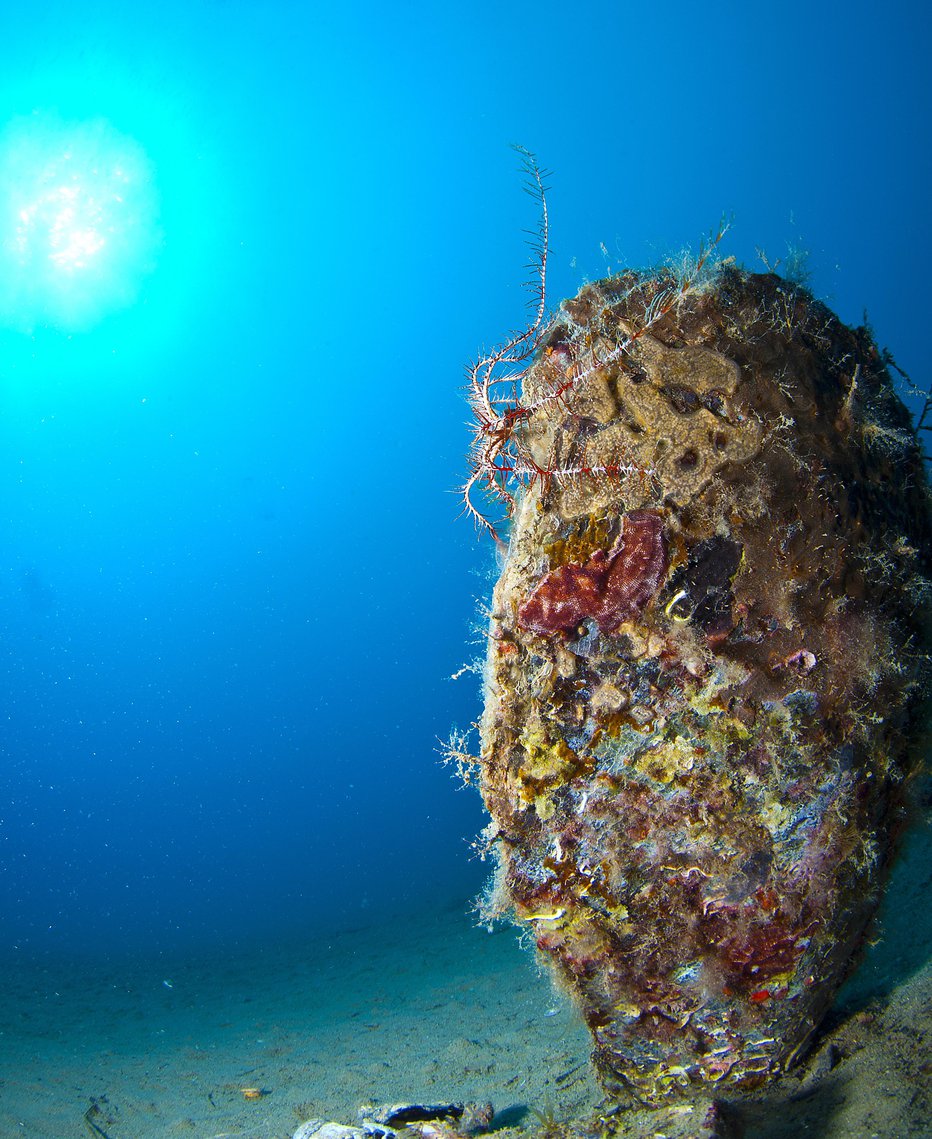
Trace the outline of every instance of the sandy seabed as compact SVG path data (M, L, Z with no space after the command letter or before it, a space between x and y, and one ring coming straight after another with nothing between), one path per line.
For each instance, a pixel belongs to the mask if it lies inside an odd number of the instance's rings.
M473 924L465 904L444 912L243 953L152 962L3 962L3 1001L0 1010L0 1139L83 1139L92 1134L110 1139L221 1139L289 1139L302 1121L314 1117L354 1124L361 1103L491 1101L497 1112L492 1126L500 1137L541 1132L535 1110L582 1121L598 1110L601 1095L590 1073L588 1034L509 925L490 932ZM736 1134L746 1139L873 1139L932 1136L932 963L928 961L932 928L932 871L927 834L901 863L891 884L884 920L886 935L845 990L808 1062L760 1098L737 1106ZM633 1139L706 1135L699 1111L624 1115L620 1133ZM261 1088L261 1098L246 1100L241 1088Z
M566 1107L581 1110L599 1100L588 1074L588 1041L569 1006L557 997L509 926L490 933L470 922L465 906L405 926L354 929L313 942L231 957L109 967L6 966L0 1042L0 1136L59 1139L90 1134L82 1116L94 1101L102 1113L93 1117L111 1139L181 1136L286 1139L303 1120L316 1116L354 1124L360 1104L396 1100L491 1100L498 1109L565 1099ZM259 1087L264 1093L259 1100L244 1100L244 1087Z

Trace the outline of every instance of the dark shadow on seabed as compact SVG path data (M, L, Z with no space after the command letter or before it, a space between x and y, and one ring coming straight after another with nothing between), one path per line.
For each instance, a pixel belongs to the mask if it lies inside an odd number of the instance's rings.
M819 1086L807 1093L801 1093L788 1101L784 1099L767 1099L739 1111L739 1116L744 1122L743 1139L786 1139L791 1135L827 1136L831 1133L831 1122L847 1100L845 1081L840 1080L824 1086Z

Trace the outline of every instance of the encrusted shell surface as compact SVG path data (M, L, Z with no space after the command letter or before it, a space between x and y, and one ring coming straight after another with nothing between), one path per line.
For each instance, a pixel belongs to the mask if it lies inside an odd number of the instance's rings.
M653 1104L706 1091L755 1086L786 1069L810 1037L850 967L876 903L904 815L905 783L915 768L928 642L929 494L915 435L869 333L848 328L808 294L772 276L724 270L712 286L664 316L602 368L599 353L633 334L661 283L632 275L588 286L562 309L548 335L566 376L575 363L587 378L553 401L552 364L545 350L524 381L528 415L521 443L548 474L520 495L513 519L509 550L493 599L482 728L481 783L500 866L495 907L510 908L577 1001L593 1035L595 1064L608 1091ZM568 472L632 469L623 479ZM607 599L611 569L621 603Z

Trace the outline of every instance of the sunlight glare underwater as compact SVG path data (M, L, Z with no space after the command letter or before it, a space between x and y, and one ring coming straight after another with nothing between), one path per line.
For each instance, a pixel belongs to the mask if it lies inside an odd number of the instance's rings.
M106 315L133 304L144 277L154 268L161 240L158 197L152 165L141 146L102 118L68 121L53 112L38 111L11 120L0 133L0 325L30 334L39 324L66 332L86 330Z

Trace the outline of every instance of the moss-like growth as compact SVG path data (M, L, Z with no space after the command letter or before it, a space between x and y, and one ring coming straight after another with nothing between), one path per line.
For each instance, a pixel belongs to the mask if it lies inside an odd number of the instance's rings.
M537 946L578 1002L593 1035L597 1069L608 1091L652 1104L713 1089L753 1087L783 1071L806 1045L850 967L875 907L904 818L909 778L917 770L929 644L930 496L915 432L868 331L848 328L804 290L777 277L723 266L712 274L702 259L677 278L631 273L587 286L535 335L539 345L511 409L486 422L485 476L522 472L524 486L505 492L513 504L510 546L493 598L480 761L481 790L494 822L501 900L534 932Z

